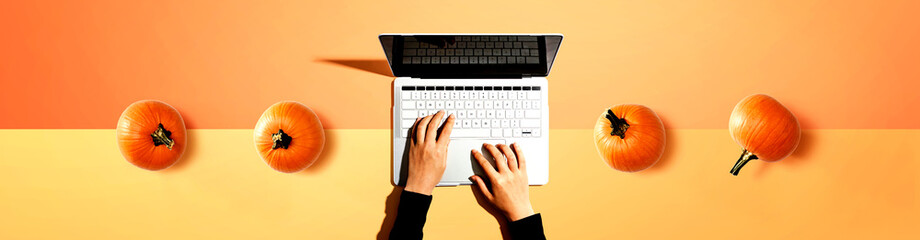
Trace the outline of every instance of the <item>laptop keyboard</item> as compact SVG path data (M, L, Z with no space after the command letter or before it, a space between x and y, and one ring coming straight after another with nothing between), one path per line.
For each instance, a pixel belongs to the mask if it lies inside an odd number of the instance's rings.
M537 37L527 36L421 36L417 37L404 37L402 64L540 64L539 43Z
M524 138L541 136L542 108L542 96L541 87L537 86L403 86L401 93L401 104L399 125L401 130L401 137L408 137L410 129L417 118L434 114L441 110L445 110L447 114L455 114L456 119L452 133L450 138Z

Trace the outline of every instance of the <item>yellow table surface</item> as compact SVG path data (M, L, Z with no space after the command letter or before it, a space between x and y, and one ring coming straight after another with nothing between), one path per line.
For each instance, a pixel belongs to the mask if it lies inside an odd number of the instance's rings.
M327 130L328 147L317 164L303 172L288 175L274 171L259 159L252 143L252 130L195 130L189 132L191 146L177 166L155 173L132 166L122 158L116 146L114 130L0 130L0 239L68 238L111 239L362 239L377 237L382 227L391 223L398 194L390 183L390 130ZM668 149L660 163L640 173L621 173L606 166L596 154L590 130L550 130L551 171L549 184L530 188L534 210L543 214L546 236L557 239L723 239L744 237L750 239L919 239L920 187L920 130L805 130L800 148L791 157L777 163L752 162L736 177L727 173L741 152L725 130L668 130ZM498 222L478 205L469 186L436 188L424 233L431 239L496 239L501 237Z

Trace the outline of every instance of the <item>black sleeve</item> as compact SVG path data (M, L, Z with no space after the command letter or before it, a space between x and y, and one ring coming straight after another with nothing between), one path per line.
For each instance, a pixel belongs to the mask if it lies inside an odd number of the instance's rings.
M389 239L422 239L423 235L423 227L426 221L426 216L432 200L432 196L403 190L401 194L396 217L393 227L390 232Z
M541 215L538 213L516 221L511 222L508 227L511 239L516 240L529 240L533 239L544 240L546 239L543 228Z

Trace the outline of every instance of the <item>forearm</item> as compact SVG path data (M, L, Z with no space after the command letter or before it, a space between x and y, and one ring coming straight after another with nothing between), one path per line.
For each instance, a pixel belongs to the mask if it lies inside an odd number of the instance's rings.
M521 239L531 240L532 239L546 239L543 228L541 215L538 213L509 223L509 232L512 239L516 240Z
M404 190L401 194L395 221L390 233L389 239L422 239L423 233L423 227L426 221L427 213L432 200L432 196Z

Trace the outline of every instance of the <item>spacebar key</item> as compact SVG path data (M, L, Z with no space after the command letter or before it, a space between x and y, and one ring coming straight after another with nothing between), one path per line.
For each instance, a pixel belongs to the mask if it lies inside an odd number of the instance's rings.
M451 134L451 138L486 138L490 137L490 130L488 129L456 129L456 128L452 130Z

